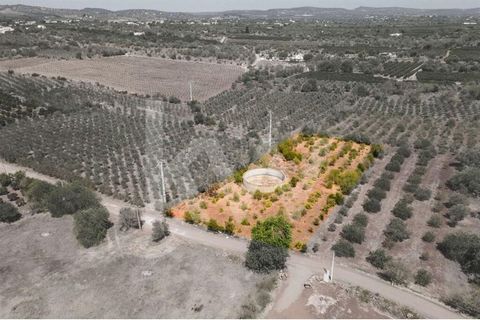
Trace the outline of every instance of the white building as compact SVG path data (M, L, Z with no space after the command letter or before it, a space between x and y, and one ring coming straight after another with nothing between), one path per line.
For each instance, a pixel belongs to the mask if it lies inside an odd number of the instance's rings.
M7 32L11 32L15 30L11 27L6 26L8 27L6 27L0 26L0 34L5 34Z

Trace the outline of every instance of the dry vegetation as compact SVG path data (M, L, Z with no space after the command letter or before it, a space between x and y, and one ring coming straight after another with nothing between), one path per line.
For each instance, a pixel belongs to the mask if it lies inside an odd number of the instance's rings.
M251 295L255 295L265 277L246 270L242 264L243 258L238 256L201 246L173 236L156 243L150 241L150 232L146 230L123 233L115 227L110 229L106 242L95 248L83 249L73 237L73 217L52 218L47 214L38 214L33 216L28 215L16 224L0 224L0 271L2 282L0 296L9 298L0 299L0 318L55 318L68 316L78 318L138 318L214 318L237 318L241 312L240 305Z
M75 80L95 83L97 82L117 90L148 95L162 95L168 97L173 96L187 102L190 98L189 82L192 82L192 91L194 99L202 101L223 91L230 88L232 84L245 70L241 67L211 63L193 62L134 56L117 56L111 57L80 60L63 60L36 58L31 58L0 61L0 71L14 70L19 73L35 73L52 77L63 77Z
M245 169L237 173L235 178L223 183L219 183L197 198L185 201L173 208L173 215L193 223L204 223L211 231L225 230L229 224L233 224L233 233L250 238L252 228L257 220L261 221L268 217L279 213L286 214L290 220L293 227L293 244L296 249L302 249L302 245L307 243L313 233L336 205L343 202L344 194L348 194L360 178L362 170L367 169L372 160L370 146L333 138L309 137L298 136L285 142L281 146L291 141L295 158L287 160L289 154L278 152L266 155L256 164L249 167L271 167L280 170L286 174L287 178L284 184L278 187L273 193L247 192L242 185L239 175L243 173ZM339 177L343 177L351 175L352 181L346 181Z

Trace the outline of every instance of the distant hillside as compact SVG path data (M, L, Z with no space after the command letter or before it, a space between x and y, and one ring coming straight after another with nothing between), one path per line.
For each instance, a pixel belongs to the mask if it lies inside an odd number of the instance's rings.
M114 11L98 8L87 8L79 10L71 9L61 9L31 6L21 5L0 5L0 16L11 16L9 17L21 16L37 18L60 17L68 18L89 17L99 19L130 19L141 20L172 19L190 19L198 17L233 17L249 19L325 19L348 18L359 18L375 16L393 17L404 16L423 16L427 15L444 16L480 16L480 8L468 9L419 9L395 7L378 8L372 7L359 7L355 9L305 7L262 10L235 10L219 12L202 12L198 13L170 12L142 9L135 9Z

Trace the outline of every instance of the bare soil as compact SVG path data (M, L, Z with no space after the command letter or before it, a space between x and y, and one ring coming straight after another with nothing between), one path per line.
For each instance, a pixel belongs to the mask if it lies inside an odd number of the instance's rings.
M273 308L266 315L267 318L305 318L328 319L380 319L391 318L386 312L379 310L369 301L365 299L362 301L359 296L357 291L345 285L337 284L331 284L319 281L311 281L313 288L303 288L300 297L293 302L285 309L280 310ZM319 276L313 276L312 278L319 278Z
M355 169L359 163L364 161L370 150L369 146L353 143L352 148L358 151L357 157L349 162L348 154L338 158L333 166L329 166L324 174L320 172L320 163L338 155L346 142L331 138L323 141L317 139L311 151L306 146L306 142L299 143L295 149L303 155L303 160L297 164L292 161L286 161L281 154L267 155L262 161L264 165L285 172L287 185L292 177L301 177L296 187L281 193L264 194L262 199L255 199L253 193L248 193L242 185L237 184L233 181L227 181L219 186L214 195L208 193L202 194L193 199L184 201L172 209L175 217L183 219L186 211L199 212L203 223L207 223L209 219L215 219L222 227L231 217L236 227L234 232L238 235L249 238L251 234L251 230L258 220L262 220L283 211L289 218L293 226L292 243L307 243L322 221L318 220L318 226L314 222L318 218L326 205L328 196L341 191L336 184L329 188L326 184L326 178L331 170L341 168L348 170ZM328 152L323 157L319 153L319 149L326 148L335 143L339 144L336 149ZM320 196L316 202L311 203L311 208L307 208L308 198L318 192ZM333 208L323 215L325 220ZM251 169L256 166L252 164Z
M69 216L55 219L46 214L25 217L13 224L0 224L0 280L0 318L199 318L237 318L240 305L246 301L248 296L256 292L256 284L264 278L249 271L243 265L243 258L226 252L198 245L173 235L156 244L150 241L150 232L137 230L121 233L113 226L109 231L107 241L98 247L89 249L80 247L73 235L73 219Z
M122 91L126 90L130 93L136 93L153 95L160 94L167 96L174 96L184 101L190 101L190 82L192 82L193 99L202 101L230 88L233 82L244 72L244 68L238 66L212 63L183 61L137 56L116 56L114 57L79 60L62 60L38 58L30 58L0 61L0 71L13 70L19 73L37 73L42 75L55 77L60 76L75 80L95 83L97 82L109 87Z

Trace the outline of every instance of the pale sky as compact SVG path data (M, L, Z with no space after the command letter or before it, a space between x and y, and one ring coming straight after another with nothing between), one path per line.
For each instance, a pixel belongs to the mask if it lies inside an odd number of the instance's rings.
M471 8L480 7L480 0L0 0L0 5L11 4L22 4L60 8L70 8L79 9L87 7L102 8L113 10L130 9L134 8L151 9L166 11L198 12L203 11L220 11L236 9L256 9L287 8L303 6L354 8L360 6L383 7L391 7L395 6L399 7L422 8Z

